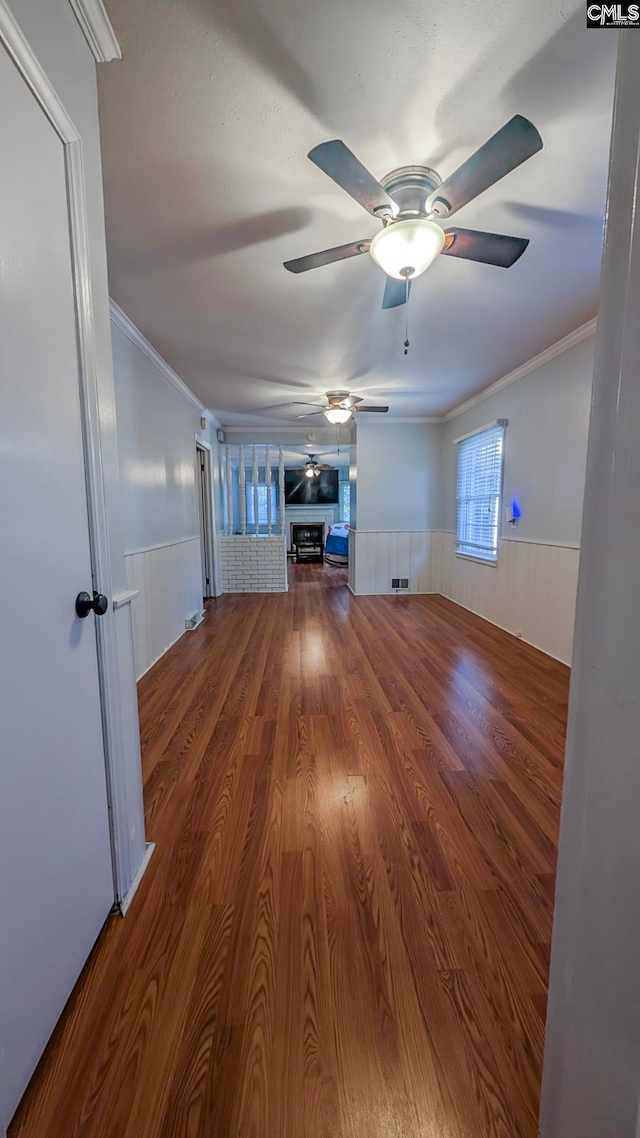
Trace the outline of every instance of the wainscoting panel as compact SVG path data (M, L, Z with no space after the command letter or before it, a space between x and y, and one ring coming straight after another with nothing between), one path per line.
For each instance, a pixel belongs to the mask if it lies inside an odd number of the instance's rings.
M497 566L484 565L455 555L455 534L440 531L433 535L433 589L561 661L571 664L579 555L577 548L504 539L500 541Z
M355 594L356 590L356 578L357 574L356 565L357 550L356 545L356 531L352 526L349 531L348 540L349 561L348 568L348 586L351 592Z
M126 812L120 820L118 828L120 854L128 869L128 889L118 897L119 902L125 900L145 857L146 849L144 826L144 809L140 771L140 737L135 680L135 651L133 626L135 607L140 604L140 597L132 591L113 598L112 604L115 622L118 671L120 679L120 698L122 733L122 760L120 765L121 793L118 797L126 804Z
M179 542L125 554L126 580L128 589L139 590L140 595L132 605L135 668L138 680L185 631L185 619L195 612L201 614L203 601L200 538L196 536Z
M388 594L394 592L391 587L391 577L404 577L409 579L409 593L427 593L433 591L431 566L433 534L429 531L372 531L352 530L350 540L350 585L355 594Z

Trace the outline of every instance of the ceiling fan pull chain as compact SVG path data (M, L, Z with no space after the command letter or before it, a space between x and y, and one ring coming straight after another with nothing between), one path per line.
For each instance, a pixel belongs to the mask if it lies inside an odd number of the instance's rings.
M405 330L404 353L405 357L408 353L409 345L408 322L408 318L409 310L408 306L409 298L409 277L408 274L405 278Z

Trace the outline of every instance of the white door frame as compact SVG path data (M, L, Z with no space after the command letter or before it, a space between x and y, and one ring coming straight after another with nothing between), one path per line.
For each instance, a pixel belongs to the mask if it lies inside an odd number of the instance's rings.
M574 651L570 693L539 1134L543 1138L631 1138L640 1136L638 1040L640 1036L640 1000L638 880L640 876L640 764L637 757L640 732L640 614L637 583L640 570L639 434L640 430L640 113L640 40L621 28L618 34L618 55L591 415L589 434Z
M107 516L102 463L97 361L89 253L89 229L86 205L84 161L81 137L5 1L0 0L0 40L64 144L68 187L70 228L77 320L80 396L84 446L88 514L93 582L86 585L106 594L110 602L107 614L96 622L99 672L113 864L115 901L120 902L139 867L129 865L126 831L125 754L118 673L118 664Z
M214 545L213 505L212 484L212 446L196 435L196 463L198 459L199 450L204 457L205 471L205 499L203 504L205 528L202 533L202 518L199 523L200 534L206 553L203 559L203 597L209 599L218 595L216 573ZM205 567L208 561L209 584L207 589ZM198 502L200 506L200 489L198 488ZM200 471L197 469L197 477L200 478ZM198 487L203 484L199 480Z

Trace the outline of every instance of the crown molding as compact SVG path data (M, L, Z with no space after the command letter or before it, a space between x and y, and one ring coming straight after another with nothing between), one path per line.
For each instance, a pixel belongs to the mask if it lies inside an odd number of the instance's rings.
M219 420L197 397L180 378L112 298L110 298L110 313L112 321L147 358L166 379L175 387L177 391L191 403L197 411L209 421L216 428L221 427Z
M435 424L443 422L443 416L418 415L414 416L409 415L399 416L384 414L377 415L373 414L370 419L367 415L366 423L368 423L405 425L418 424ZM361 425L363 421L359 416L354 416L354 421L357 426Z
M227 434L270 429L281 431L288 428L300 433L314 428L304 423L297 425L289 420L267 420L257 418L246 423L228 425L224 423L224 412L214 412L205 407L117 304L110 298L110 311L112 320L134 344L169 381L215 428L223 428ZM598 318L593 318L517 368L442 415L411 416L373 415L368 422L402 425L445 423L457 417L492 395L536 370L595 333ZM355 415L350 423L357 424Z
M321 430L326 428L318 427L297 427L289 420L270 419L255 417L242 424L235 423L227 424L224 419L224 412L216 412L226 433L238 433L274 430L280 433L286 430L291 430L297 434L301 434L313 430Z
M543 366L559 355L586 339L596 331L597 318L594 318L564 337L510 373L502 377L462 403L456 406L442 416L441 421L449 421L475 406L490 396Z
M122 59L122 52L103 2L103 0L70 0L70 3L91 50L97 62L108 62L115 59Z

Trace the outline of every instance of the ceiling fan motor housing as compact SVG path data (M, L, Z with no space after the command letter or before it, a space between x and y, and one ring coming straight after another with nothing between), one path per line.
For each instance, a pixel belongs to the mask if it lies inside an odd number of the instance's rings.
M428 167L419 165L411 165L395 169L382 178L380 184L398 205L398 213L395 220L427 216L426 209L426 200L441 184L442 180L437 172Z
M326 393L326 397L328 402L329 407L341 406L345 401L349 401L351 393L348 391L331 391ZM344 404L348 406L348 403Z

